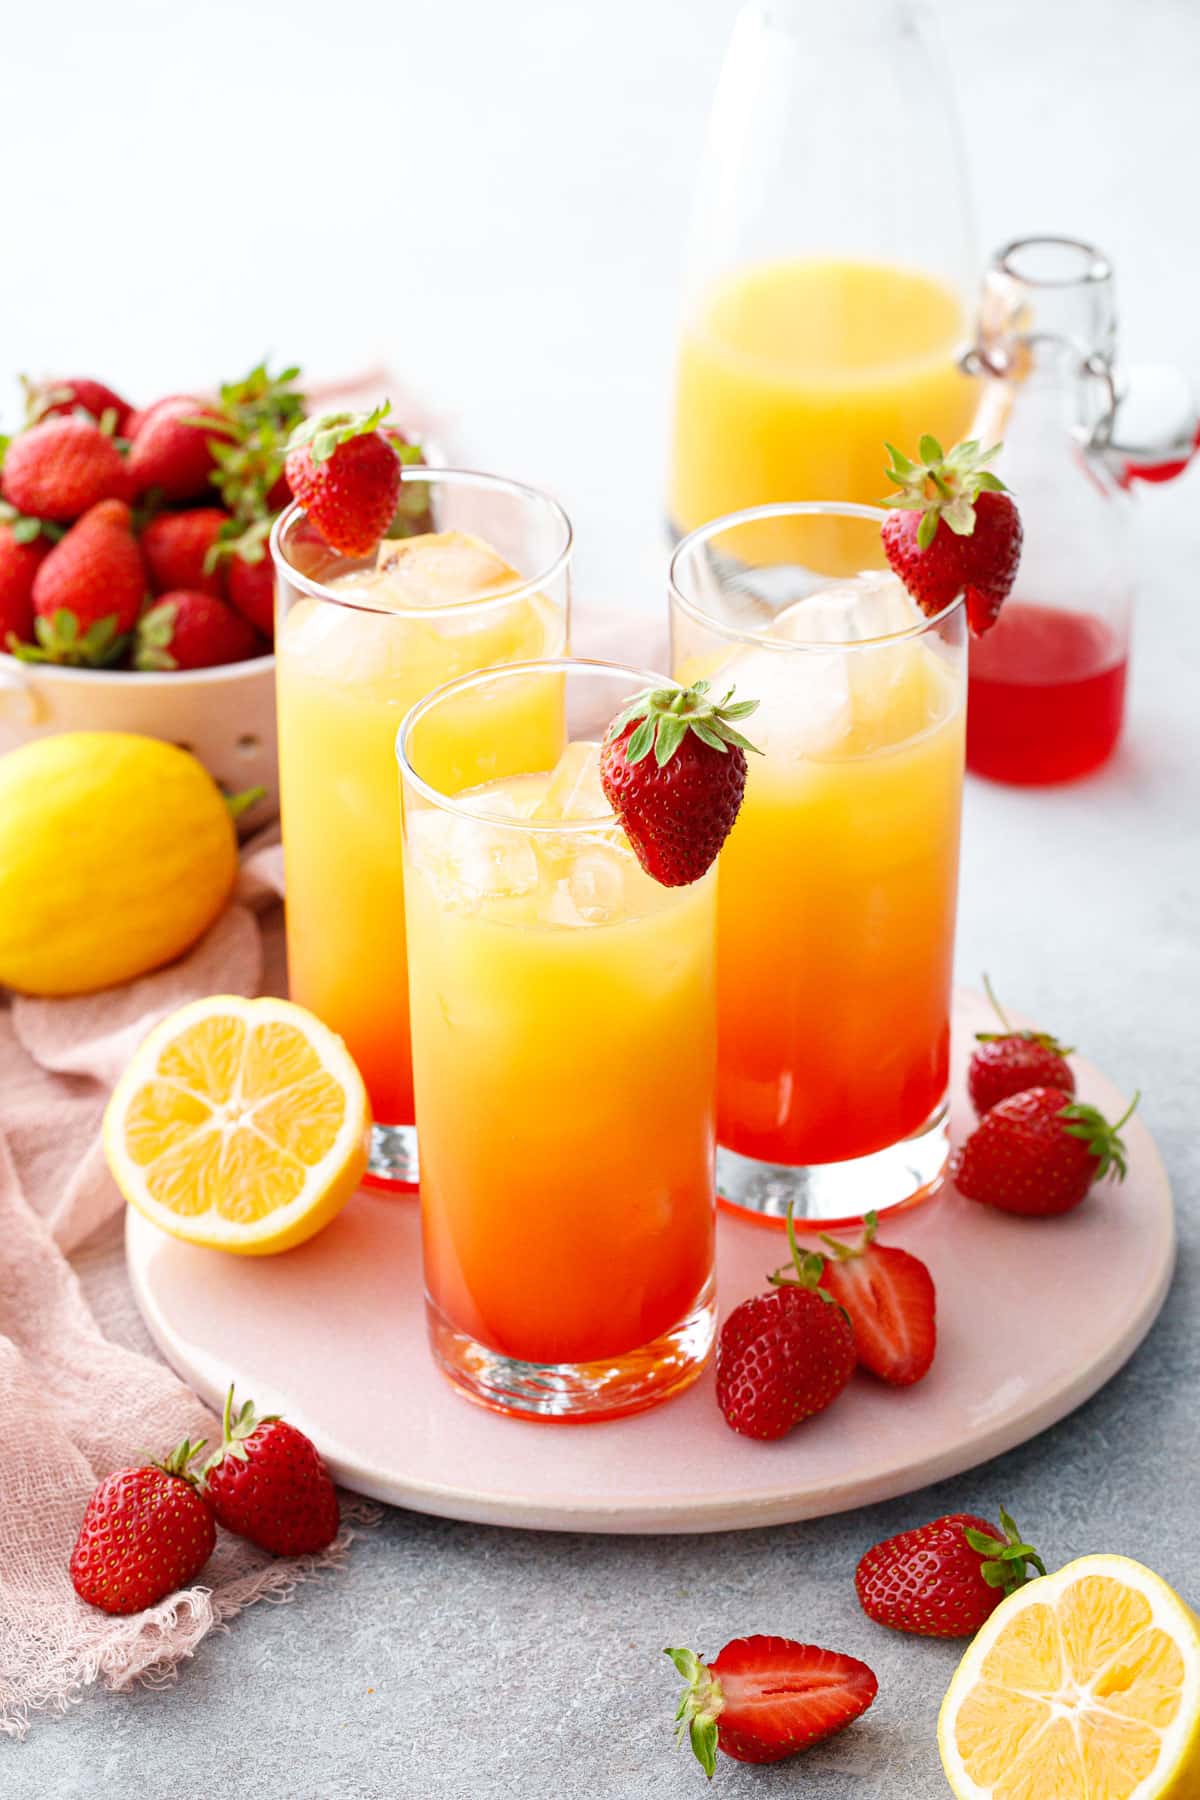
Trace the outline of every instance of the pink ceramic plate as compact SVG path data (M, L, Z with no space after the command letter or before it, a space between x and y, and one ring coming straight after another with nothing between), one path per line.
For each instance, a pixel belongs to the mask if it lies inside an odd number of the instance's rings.
M741 1440L727 1429L714 1402L711 1370L681 1398L639 1416L602 1425L570 1426L505 1420L458 1398L432 1367L424 1342L416 1202L361 1192L335 1224L311 1243L277 1258L241 1259L185 1246L128 1212L127 1263L141 1310L164 1355L207 1401L217 1406L231 1379L263 1406L283 1412L314 1437L342 1484L376 1498L448 1517L531 1528L623 1532L695 1532L801 1520L892 1497L980 1463L1043 1430L1092 1395L1134 1351L1160 1310L1174 1266L1174 1231L1169 1183L1153 1142L1136 1117L1126 1129L1130 1174L1122 1187L1105 1184L1073 1215L1032 1223L990 1211L950 1193L885 1222L883 1236L920 1254L932 1268L939 1295L939 1353L929 1377L911 1390L890 1390L860 1374L833 1408L774 1445ZM719 1221L719 1276L722 1317L783 1257L783 1239L726 1214ZM956 1007L955 1139L972 1122L962 1080L971 1034L989 1015L981 998L961 993ZM1104 1077L1077 1061L1080 1095L1115 1117L1124 1100Z

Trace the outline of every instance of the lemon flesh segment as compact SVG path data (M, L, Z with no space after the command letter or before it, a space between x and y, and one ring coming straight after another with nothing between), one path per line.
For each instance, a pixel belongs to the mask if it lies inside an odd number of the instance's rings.
M939 1747L947 1780L959 1800L1200 1800L1200 1622L1164 1581L1144 1566L1119 1556L1092 1556L1032 1582L1003 1601L968 1648L950 1685L939 1718Z
M141 1045L115 1088L105 1116L104 1141L109 1166L126 1200L161 1228L196 1244L247 1254L268 1254L302 1242L329 1222L354 1191L366 1167L371 1117L363 1080L342 1041L310 1014L284 1000L219 996L191 1003L160 1023Z

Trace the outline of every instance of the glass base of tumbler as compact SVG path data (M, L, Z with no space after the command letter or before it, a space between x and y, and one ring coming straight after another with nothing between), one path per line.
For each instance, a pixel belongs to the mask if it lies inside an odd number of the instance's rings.
M415 1190L419 1183L419 1167L416 1131L413 1125L390 1126L377 1124L372 1127L368 1165L363 1184L371 1188L396 1190Z
M718 1146L716 1164L718 1198L725 1204L768 1219L784 1219L791 1204L796 1218L846 1225L860 1221L867 1211L883 1213L927 1197L942 1180L949 1154L948 1101L944 1101L916 1133L882 1150L846 1161L806 1166L791 1166L760 1161Z
M589 1422L620 1417L647 1409L684 1390L700 1375L711 1349L716 1325L715 1280L711 1279L687 1316L655 1341L616 1358L586 1363L541 1364L517 1360L492 1351L457 1329L427 1296L426 1313L431 1349L436 1363L455 1386L471 1400L506 1415L566 1422Z

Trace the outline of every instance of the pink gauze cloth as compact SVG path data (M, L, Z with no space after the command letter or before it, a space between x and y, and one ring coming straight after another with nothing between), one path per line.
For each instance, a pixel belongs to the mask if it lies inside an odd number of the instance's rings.
M281 853L270 828L246 847L236 899L184 960L117 990L63 1000L15 999L0 1017L0 1734L21 1737L34 1714L60 1712L97 1681L114 1688L166 1682L206 1634L257 1599L286 1600L297 1582L341 1561L356 1530L379 1519L379 1509L342 1497L342 1532L326 1553L292 1559L275 1559L223 1531L198 1584L139 1614L114 1618L84 1603L73 1592L67 1564L87 1498L100 1477L167 1451L186 1435L219 1441L219 1424L157 1357L133 1306L122 1255L123 1202L103 1159L98 1132L109 1089L149 1027L188 999L221 992L284 991L278 897L282 889Z

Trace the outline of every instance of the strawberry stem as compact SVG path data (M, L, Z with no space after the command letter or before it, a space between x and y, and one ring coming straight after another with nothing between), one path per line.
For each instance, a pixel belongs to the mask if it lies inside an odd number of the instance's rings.
M252 1400L245 1400L239 1408L234 1406L234 1384L230 1384L226 1397L222 1418L222 1443L207 1460L202 1471L202 1476L206 1476L228 1456L243 1461L249 1460L245 1442L261 1425L274 1422L278 1418L277 1414L258 1416Z
M794 1225L794 1201L788 1207L785 1224L792 1261L791 1266L785 1264L766 1277L772 1287L796 1286L815 1293L820 1299L832 1305L838 1304L831 1295L820 1285L825 1266L825 1258L821 1253L803 1250L797 1240Z
M166 1456L160 1459L147 1456L146 1462L168 1474L176 1476L186 1481L193 1486L199 1486L197 1475L191 1472L189 1465L206 1445L207 1439L193 1441L186 1438Z
M1119 1131L1122 1126L1126 1124L1135 1111L1140 1100L1140 1090L1135 1090L1133 1097L1123 1113L1119 1117L1112 1127L1113 1132Z
M1007 1038L1016 1038L1036 1044L1049 1051L1064 1058L1073 1054L1074 1046L1063 1045L1054 1034L1025 1028L1019 1030L1013 1027L1000 1004L992 986L988 975L983 973L983 987L1003 1027L1002 1032L975 1032L976 1041L983 1043L995 1042Z
M857 1245L848 1245L826 1234L820 1234L820 1240L833 1254L836 1261L842 1262L861 1257L874 1241L878 1227L878 1213L872 1210L864 1215L862 1236Z
M983 984L985 992L1003 1027L1006 1034L1011 1034L1012 1028L1007 1016L1000 1004L992 986L989 975L985 972L983 976Z

